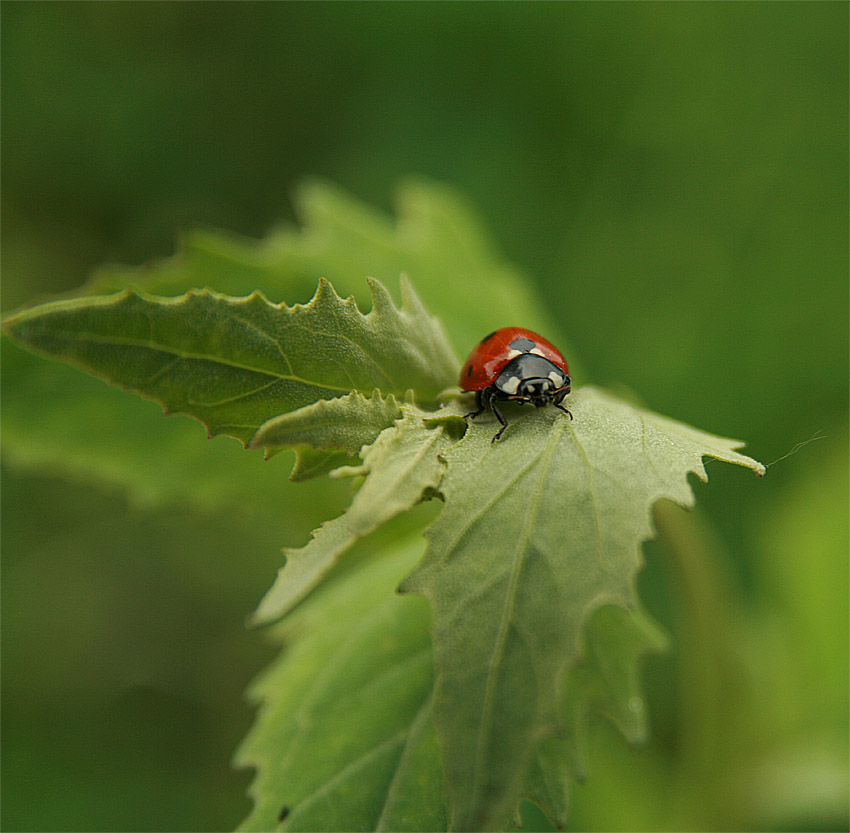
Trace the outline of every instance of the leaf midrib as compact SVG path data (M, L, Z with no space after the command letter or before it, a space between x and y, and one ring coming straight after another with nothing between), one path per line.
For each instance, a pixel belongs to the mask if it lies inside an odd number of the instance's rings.
M188 352L172 346L137 339L103 336L95 334L52 329L51 334L65 339L69 341L88 342L110 346L124 346L148 349L184 360L195 361L204 361L270 377L275 381L292 381L312 387L349 393L353 388L342 387L311 381L295 375L289 375L263 368L251 366L222 357Z
M541 466L515 555L498 633L488 670L481 724L486 730L479 732L475 763L473 772L472 805L479 803L482 786L482 772L486 771L486 757L492 732L492 712L495 706L496 679L504 656L504 648L516 607L516 599L520 584L520 579L529 549L528 545L540 507L545 485L559 439L564 427L559 420L554 423L545 447L535 459ZM539 708L535 702L534 709Z

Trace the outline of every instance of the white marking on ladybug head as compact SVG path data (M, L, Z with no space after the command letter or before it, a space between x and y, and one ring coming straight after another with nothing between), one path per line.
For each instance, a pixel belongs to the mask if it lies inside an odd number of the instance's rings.
M548 377L552 382L556 388L562 387L565 381L563 376L556 371L552 370L548 375Z
M516 357L523 354L519 351L515 349L511 349L508 354L508 358L511 360Z
M537 355L544 358L547 358L539 347L535 347L528 351L528 352L532 354Z
M516 376L511 376L507 380L501 381L499 386L502 391L510 395L515 395L520 383L520 378Z

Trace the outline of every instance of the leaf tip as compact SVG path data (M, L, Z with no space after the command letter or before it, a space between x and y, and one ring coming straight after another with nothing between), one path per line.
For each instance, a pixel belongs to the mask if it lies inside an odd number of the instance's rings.
M336 295L334 288L328 279L324 277L319 277L318 281L317 288L312 298L305 306L306 308L315 307L320 307L332 300Z
M401 309L408 312L417 313L424 312L424 306L411 281L407 273L402 272L399 278L401 293Z
M422 594L421 586L416 577L416 570L402 580L396 588L395 593L401 596L413 594Z
M244 297L244 301L246 305L258 305L262 306L269 305L277 307L282 306L279 304L272 304L264 292L258 289L254 289L251 293Z
M391 296L388 290L382 282L371 276L367 276L366 280L370 291L372 303L372 313L379 314L388 310L395 309Z

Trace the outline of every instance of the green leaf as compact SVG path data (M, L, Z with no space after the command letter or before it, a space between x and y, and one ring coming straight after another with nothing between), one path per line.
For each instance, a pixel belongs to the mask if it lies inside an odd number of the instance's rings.
M284 562L271 588L267 591L250 620L253 625L267 624L278 620L308 595L313 588L329 573L338 559L356 543L357 539L348 526L347 515L342 516L325 522L313 532L309 543L301 548L287 548L283 549Z
M403 406L404 417L380 435L374 444L363 450L363 467L368 476L356 495L347 514L351 531L361 537L369 533L398 513L408 509L420 500L424 493L437 488L445 471L442 455L458 440L451 424L429 425L425 419L427 413L411 406Z
M645 742L648 729L646 709L640 686L640 662L645 654L665 650L668 641L655 622L640 608L630 611L614 606L604 606L593 612L585 626L583 656L568 672L563 684L561 711L563 732L542 742L531 764L523 796L534 801L559 828L567 824L568 789L571 782L585 780L589 722L592 715L602 715L611 720L631 743Z
M356 390L346 396L333 399L321 400L292 412L274 417L261 425L251 442L251 447L266 447L268 457L270 449L278 450L288 446L307 445L317 449L337 449L345 451L349 455L359 452L362 446L372 443L380 433L400 416L400 410L394 396L383 397L377 388L369 399Z
M402 282L403 306L396 310L382 286L373 284L373 311L365 316L323 283L312 303L291 308L271 304L258 294L235 299L205 291L165 300L130 291L114 298L58 302L14 317L6 327L34 349L57 355L206 423L210 433L229 433L259 445L296 448L295 479L306 479L348 462L346 474L366 477L349 513L325 525L306 548L294 552L256 617L267 622L298 605L355 542L426 496L446 494L446 510L434 528L428 557L406 586L427 594L434 607L438 673L434 698L423 692L408 735L432 739L421 748L437 749L426 709L433 708L444 751L454 826L505 824L521 796L530 796L562 823L566 805L566 782L583 771L581 726L588 711L601 708L633 739L645 732L635 671L638 656L654 645L651 627L643 628L633 589L641 541L651 533L647 507L663 495L688 504L687 471L702 473L703 453L759 468L733 451L735 444L626 406L587 388L572 397L576 425L552 411L514 420L500 445L491 447L492 423L480 418L458 445L459 408L453 406L432 417L407 407L404 419L389 427L409 387L427 404L456 379L456 362L440 329ZM432 303L443 311L460 345L472 343L493 326L520 322L549 333L544 317L528 296L520 275L505 265L470 214L449 194L415 185L404 190L399 224L326 185L302 191L303 230L288 230L259 244L196 235L185 253L148 272L147 287L171 281L176 288L212 283L233 293L273 286L292 299L292 288L323 273L348 288L366 272L393 281L402 269L412 273ZM321 797L300 798L289 825L331 824L339 806L359 807L372 799L350 792L351 780L324 777ZM388 774L386 748L364 758L334 757L336 773ZM296 756L306 773L309 743Z
M526 275L505 260L477 215L454 190L436 183L406 182L398 189L396 217L388 216L331 183L311 181L296 190L295 209L301 225L279 228L261 242L226 232L201 229L181 234L176 255L139 267L103 265L80 291L96 296L133 286L155 295L176 295L206 285L228 295L244 295L258 289L274 300L307 300L322 274L344 295L361 291L364 275L372 275L395 293L403 271L411 275L431 311L438 312L458 346L465 349L497 326L519 322L545 333L556 333L556 326L529 290ZM132 495L146 502L190 498L216 490L215 505L243 494L252 505L257 485L277 470L270 468L255 476L247 458L233 464L225 451L194 438L191 427L174 420L165 424L142 403L126 400L63 368L31 362L26 376L11 376L4 366L4 454L19 464L99 477L126 485ZM304 482L354 460L344 453L298 447L291 480ZM173 476L177 464L189 474L197 471L199 484ZM576 359L561 335L557 343L569 354L574 375L579 375ZM54 415L38 403L47 398L57 403ZM81 414L81 419L59 419L59 412ZM486 287L487 303L481 304L482 289ZM280 500L290 506L292 496ZM150 439L136 441L141 433Z
M324 274L342 292L352 292L360 288L367 270L351 276L351 284L346 287L338 286L333 277L319 268L297 276L280 254L279 233L262 240L251 239L229 231L197 228L179 234L175 254L140 266L105 264L97 267L80 291L92 295L108 294L132 287L157 295L180 295L191 289L205 286L212 287L225 294L239 296L259 290L271 298L308 298L314 290L317 277Z
M447 822L441 746L431 718L432 666L428 609L414 598L396 596L391 590L422 554L422 539L401 539L337 579L326 583L271 632L284 647L280 656L252 688L250 697L261 705L257 720L236 756L239 764L258 768L250 791L256 805L241 830L274 830L281 808L288 807L285 830L445 830ZM644 650L658 648L657 631L647 630L629 614L605 608L592 618L587 639L597 647L580 667L581 685L565 684L567 694L582 688L593 695L564 701L566 737L550 739L537 751L522 795L538 803L557 824L565 824L568 786L576 774L574 738L582 732L587 717L621 695L622 679L636 679L637 661ZM651 640L634 636L640 631L653 634Z
M315 449L310 446L301 446L295 448L296 459L289 477L292 482L302 482L326 475L332 471L351 462L353 455L337 450Z
M425 595L432 605L436 672L434 719L443 742L453 830L490 830L504 826L517 804L534 752L545 739L556 735L564 721L560 713L564 675L584 654L583 635L588 616L605 604L636 610L635 576L641 565L640 543L653 535L649 509L664 496L688 507L694 503L687 473L706 479L702 456L709 456L750 467L761 475L763 466L733 450L741 443L716 437L627 404L587 386L569 397L573 421L551 408L512 421L501 442L492 445L493 423L483 420L471 427L462 441L444 455L448 469L440 485L446 507L426 534L430 545L425 558L400 589Z
M434 400L439 391L455 381L456 363L439 324L424 312L410 285L405 284L403 306L397 310L383 286L370 280L373 308L367 316L360 313L352 299L342 300L325 280L321 282L313 300L306 306L273 305L258 291L244 298L229 298L208 290L192 291L177 299L162 299L128 290L115 296L58 301L20 313L4 322L8 333L31 348L72 362L118 385L161 403L167 410L188 414L204 423L211 435L226 433L247 443L260 425L276 415L357 390L401 394L413 387L425 403Z
M399 185L395 199L396 217L392 217L359 200L340 187L322 180L307 181L297 192L294 205L302 226L300 230L284 229L276 239L269 239L269 254L276 250L276 256L298 275L322 274L347 291L354 291L350 278L369 273L392 288L399 273L410 275L428 309L438 314L457 346L469 349L486 333L502 326L519 324L557 337L557 344L572 357L573 351L542 303L529 290L530 278L524 271L507 260L479 215L456 190L432 181L409 179ZM581 369L577 362L571 363L574 374Z
M443 423L430 427L423 418L427 414L409 405L401 406L405 415L391 427L383 431L374 444L363 449L363 466L356 471L366 474L366 480L354 496L351 506L344 515L323 524L306 546L300 549L284 549L286 561L271 589L266 593L252 619L254 624L264 624L280 618L307 595L354 543L374 531L400 513L405 512L438 486L446 468L439 456L458 440L451 423Z
M329 514L338 513L351 498L342 484L324 481L296 486L285 481L283 460L263 463L257 456L222 438L209 441L196 423L183 419L165 419L159 407L110 387L99 380L57 362L48 362L23 350L4 336L2 340L2 431L4 463L15 467L78 480L98 480L124 489L134 504L147 507L166 504L192 506L203 511L238 511L262 518L270 538L284 536L303 540ZM331 469L351 460L346 454L332 462ZM284 515L279 511L282 504L290 510Z
M668 640L659 627L639 605L630 610L607 604L595 610L586 623L583 656L568 672L564 685L563 716L571 742L570 759L576 763L576 777L584 778L587 741L584 730L587 715L595 713L607 716L631 744L645 742L648 731L647 714L640 683L640 662L645 654L661 652L667 648Z
M286 645L282 655L252 688L251 698L262 703L258 718L237 754L237 763L258 768L250 791L256 805L240 829L259 832L276 829L281 808L288 807L285 830L445 830L445 808L438 742L430 720L432 668L427 605L420 599L402 598L392 593L396 583L422 553L421 539L360 564L341 581L325 585L276 630L275 637Z

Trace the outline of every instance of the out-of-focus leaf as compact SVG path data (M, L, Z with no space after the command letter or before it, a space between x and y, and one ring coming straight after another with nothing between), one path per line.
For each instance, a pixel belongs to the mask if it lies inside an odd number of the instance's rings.
M751 829L789 829L817 823L820 829L847 829L850 804L850 755L846 741L850 727L848 632L850 616L847 605L849 524L848 513L847 425L839 423L808 461L803 453L795 458L798 470L759 532L757 582L764 588L756 618L747 622L746 657L755 682L744 719L756 736L746 749L752 754L740 776L741 800L749 808Z
M368 273L393 288L400 272L410 275L429 310L438 314L460 350L470 349L485 334L500 326L520 324L553 336L568 354L573 352L542 305L528 290L529 280L522 270L507 261L479 217L454 189L437 183L410 179L399 186L395 200L397 219L387 216L329 182L315 180L305 183L296 196L296 209L302 224L302 231L284 230L276 243L270 240L270 246L279 245L280 257L302 273L319 268L319 273L336 281ZM338 284L350 292L349 283Z
M400 598L392 590L422 553L422 541L414 541L360 565L342 580L326 585L283 622L276 634L286 645L280 657L253 687L251 696L262 704L257 721L238 752L237 763L258 768L250 791L256 805L240 829L261 831L276 830L283 806L288 808L282 829L306 831L357 830L445 830L445 806L438 743L430 719L432 664L427 605L420 599Z
M265 461L223 438L207 439L198 424L187 419L165 419L157 406L124 393L63 363L45 361L21 349L4 336L2 346L2 432L4 461L18 469L68 476L75 480L93 478L125 489L129 498L138 505L177 504L209 510L248 512L302 540L330 512L339 511L348 498L340 483L303 484L299 489L286 481L286 460ZM333 460L331 469L350 460L344 455ZM282 518L279 511L282 503L292 511Z
M640 681L640 662L646 653L662 651L668 643L659 628L639 606L633 612L614 606L604 606L591 615L585 627L583 656L568 672L564 682L561 715L563 731L543 742L532 762L526 781L525 797L535 802L560 829L567 825L569 783L585 779L588 719L592 715L605 715L618 727L629 741L635 743L645 741L648 728L646 711Z
M434 718L444 746L452 827L466 831L502 828L517 805L533 753L541 742L557 733L564 675L583 655L582 637L588 616L605 604L633 610L637 604L634 580L641 563L640 543L653 535L649 509L664 496L688 507L694 502L687 474L706 479L702 456L711 456L764 472L762 465L732 450L741 443L716 437L632 406L593 388L582 388L569 399L573 420L552 409L514 420L500 443L492 445L492 426L484 421L470 428L463 440L445 454L447 469L440 486L447 505L426 534L430 547L420 566L402 583L402 590L424 594L432 604L436 669ZM614 715L624 721L633 692L626 684L618 686Z
M589 619L584 633L585 651L579 663L569 670L565 686L565 720L576 743L575 760L579 761L583 776L584 740L581 733L584 716L590 712L603 714L613 722L631 743L645 742L648 730L646 709L639 678L639 662L645 654L664 650L667 645L666 637L655 622L638 606L631 610L612 605L599 608Z

